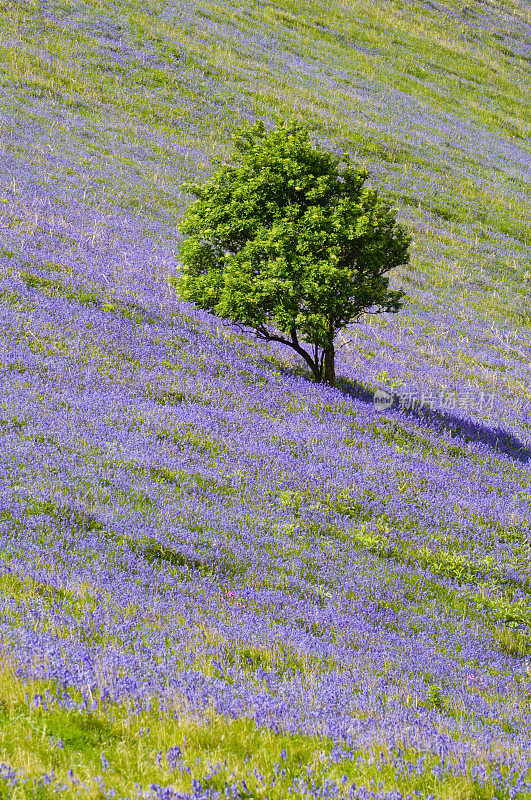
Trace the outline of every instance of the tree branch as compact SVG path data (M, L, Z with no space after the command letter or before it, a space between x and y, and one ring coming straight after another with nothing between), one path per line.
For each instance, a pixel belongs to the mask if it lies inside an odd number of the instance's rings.
M252 329L261 338L266 341L275 341L287 345L296 351L307 363L310 367L314 375L318 376L318 366L307 351L299 344L295 329L291 328L292 341L290 341L284 337L273 334L262 326L260 328Z
M291 333L292 341L294 346L298 347L300 346L298 340L296 331L295 327L292 327L290 333Z

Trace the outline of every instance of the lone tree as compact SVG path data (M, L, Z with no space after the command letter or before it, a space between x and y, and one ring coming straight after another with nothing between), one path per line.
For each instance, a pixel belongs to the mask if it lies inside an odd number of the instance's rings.
M204 185L186 183L182 186L198 198L188 207L178 229L188 237L181 245L182 274L171 279L181 298L236 324L242 330L264 340L280 342L294 349L308 364L316 381L335 385L335 358L334 339L337 331L358 320L363 313L398 312L404 292L389 290L386 274L394 267L408 263L411 238L397 222L388 205L377 198L377 191L362 186L369 172L352 168L347 153L342 154L346 169L338 170L341 159L312 146L307 128L294 121L268 133L261 122L238 134L234 146L242 155L240 166L223 165Z

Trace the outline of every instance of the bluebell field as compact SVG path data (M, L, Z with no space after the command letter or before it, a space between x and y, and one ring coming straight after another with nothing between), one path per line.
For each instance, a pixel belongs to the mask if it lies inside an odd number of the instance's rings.
M8 0L0 11L0 233L1 395L0 622L0 797L262 798L499 799L531 797L530 345L531 303L530 122L531 6L523 0L318 3L294 0L180 3L89 0ZM180 301L167 279L180 273L178 221L192 198L178 188L186 180L205 181L230 154L232 133L241 122L271 124L275 112L317 125L315 142L370 169L370 183L389 198L414 240L411 263L393 275L391 284L407 291L403 311L367 318L337 337L337 389L317 385L289 350L259 342ZM375 408L375 391L390 399L387 408Z

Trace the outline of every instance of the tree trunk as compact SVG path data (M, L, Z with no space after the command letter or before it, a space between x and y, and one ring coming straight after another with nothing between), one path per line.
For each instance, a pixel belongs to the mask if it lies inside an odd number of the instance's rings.
M328 343L324 350L324 372L323 381L330 386L335 386L335 351L334 346L333 333L331 333Z

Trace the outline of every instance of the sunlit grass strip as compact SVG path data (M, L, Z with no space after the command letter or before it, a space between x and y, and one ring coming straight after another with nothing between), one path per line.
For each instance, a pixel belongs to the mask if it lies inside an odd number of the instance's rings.
M58 786L63 797L99 798L114 790L117 797L133 797L138 787L171 787L175 792L191 793L195 787L223 791L226 785L239 789L241 797L278 799L307 797L308 787L335 787L334 798L357 798L356 788L365 787L382 791L419 792L421 797L443 797L448 800L488 800L495 795L498 779L490 778L487 760L479 768L469 763L467 776L452 775L452 761L442 761L435 756L421 757L419 751L405 743L397 756L383 746L353 756L326 737L315 738L255 727L253 720L224 718L208 708L202 714L190 713L180 698L162 708L154 701L149 709L135 708L134 704L96 703L93 712L75 709L77 699L46 681L22 682L5 661L0 676L0 763L5 765L0 774L0 788L14 798L53 797ZM2 777L11 772L11 780Z

